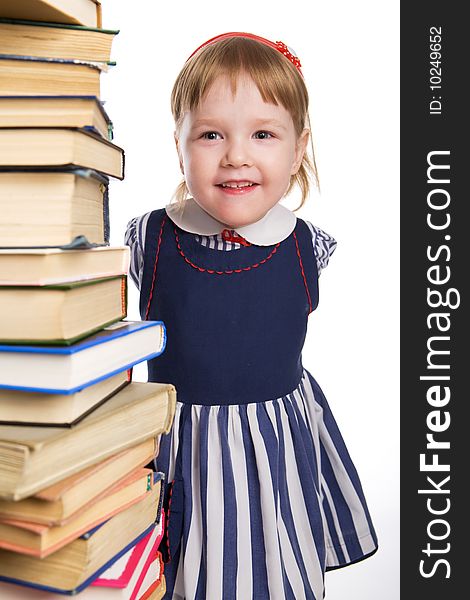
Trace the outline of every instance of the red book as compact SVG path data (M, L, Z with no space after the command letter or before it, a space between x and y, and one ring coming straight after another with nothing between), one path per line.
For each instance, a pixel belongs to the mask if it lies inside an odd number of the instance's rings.
M163 510L159 524L155 526L154 530L117 561L99 578L94 581L88 589L81 593L80 597L84 600L119 600L139 600L150 589L154 590L161 581L163 573L163 563L161 555L157 550L163 536L164 518Z
M164 593L163 561L160 554L157 550L162 538L164 523L164 512L162 511L159 523L153 526L149 533L133 546L87 587L81 591L78 597L82 600L143 600L144 597L153 599L152 594L156 591ZM60 596L52 591L31 588L0 582L0 598L6 597L10 600L56 600Z

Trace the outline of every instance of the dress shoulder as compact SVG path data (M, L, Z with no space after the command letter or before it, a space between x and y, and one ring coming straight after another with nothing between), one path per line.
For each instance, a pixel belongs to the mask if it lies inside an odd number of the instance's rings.
M145 238L148 219L152 213L149 212L141 216L131 219L127 225L124 238L124 243L130 247L130 263L129 276L140 291L142 281L144 262L145 242Z
M330 258L337 246L337 241L330 235L318 227L314 225L309 221L305 221L310 231L312 238L312 243L317 265L318 275L320 275L321 271L327 266Z

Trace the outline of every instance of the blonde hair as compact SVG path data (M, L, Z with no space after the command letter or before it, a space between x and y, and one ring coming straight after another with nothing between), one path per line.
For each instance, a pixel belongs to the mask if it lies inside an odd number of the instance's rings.
M230 80L232 92L236 92L237 81L240 74L247 74L255 83L264 101L283 106L291 115L298 138L309 123L308 114L308 92L302 76L294 65L278 50L256 40L240 36L235 36L212 43L202 48L188 60L176 79L171 96L171 107L177 130L181 124L185 112L197 107L216 79L223 74ZM299 186L301 193L301 202L297 209L303 205L308 195L312 176L318 188L318 177L312 143L312 160L305 153L297 174L292 175L286 195L291 191L295 184ZM189 192L184 179L176 189L174 197L178 204L184 204Z

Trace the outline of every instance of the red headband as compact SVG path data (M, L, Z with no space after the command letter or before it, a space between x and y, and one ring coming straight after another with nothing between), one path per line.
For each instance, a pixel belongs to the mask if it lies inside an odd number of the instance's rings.
M198 47L188 58L188 60L194 56L198 51L205 47L221 40L236 37L243 37L255 40L279 51L294 65L302 76L301 65L299 58L289 49L285 43L278 41L275 43L267 39L250 33L242 32L229 32L227 33L221 34L208 40Z

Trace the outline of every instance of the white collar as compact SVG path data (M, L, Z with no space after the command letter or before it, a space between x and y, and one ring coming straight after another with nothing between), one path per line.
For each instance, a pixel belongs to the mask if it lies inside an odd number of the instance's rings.
M256 245L267 246L281 242L289 236L295 228L297 219L295 213L278 203L266 213L266 215L257 222L237 228L235 231L249 242ZM182 211L176 203L169 204L165 208L167 214L176 225L187 232L203 235L213 235L221 233L226 228L224 224L215 219L205 211L191 198L186 201Z

